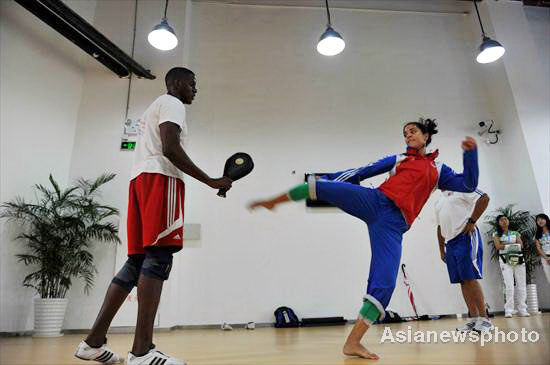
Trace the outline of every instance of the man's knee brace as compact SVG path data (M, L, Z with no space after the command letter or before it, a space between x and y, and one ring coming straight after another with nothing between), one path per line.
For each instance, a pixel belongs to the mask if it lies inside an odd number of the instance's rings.
M126 290L126 291L131 292L134 286L137 286L137 284L142 265L146 255L130 255L128 259L120 270L115 276L112 281L113 283L117 284Z
M173 255L171 251L164 249L160 248L160 249L151 250L147 250L144 261L142 266L141 271L145 276L156 279L163 280L163 281L168 279L171 270L173 259Z
M363 305L359 312L361 318L368 324L372 324L378 320L382 320L385 316L385 311L381 305L376 299L369 295L365 296Z

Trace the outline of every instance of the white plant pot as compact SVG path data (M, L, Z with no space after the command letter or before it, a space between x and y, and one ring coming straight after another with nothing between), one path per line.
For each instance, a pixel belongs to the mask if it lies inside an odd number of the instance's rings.
M33 336L38 337L58 337L63 336L61 331L68 302L68 299L34 298L34 332Z
M537 288L536 284L527 284L527 302L528 312L533 313L538 313L539 311Z

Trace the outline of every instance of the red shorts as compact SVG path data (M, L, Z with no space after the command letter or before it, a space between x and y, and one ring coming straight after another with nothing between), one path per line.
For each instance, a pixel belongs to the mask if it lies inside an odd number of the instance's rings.
M183 227L185 186L182 180L157 173L142 173L132 180L129 187L129 198L127 228L128 238L128 254L145 254L145 247L169 247L173 252L181 250L183 243Z

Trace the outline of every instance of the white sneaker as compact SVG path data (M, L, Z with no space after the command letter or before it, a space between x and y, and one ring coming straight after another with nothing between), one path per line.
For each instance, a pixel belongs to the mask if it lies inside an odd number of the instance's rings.
M130 352L128 354L127 365L187 365L186 361L175 358L167 355L155 349L152 349L145 355L137 357Z
M460 332L468 332L473 330L476 324L476 319L472 319L464 325L460 327L457 327L456 330Z
M530 314L526 311L519 311L518 314L521 317L530 317Z
M474 327L473 326L473 330L480 333L487 332L488 332L494 329L494 327L492 323L489 319L485 318L482 317L477 320Z
M512 312L505 312L505 318L512 318Z
M232 326L229 324L224 322L221 326L221 329L226 331L230 331L233 330Z
M74 356L82 360L90 360L105 364L115 364L124 362L123 358L116 354L109 348L104 344L98 348L94 348L90 346L83 340L78 346L75 352Z

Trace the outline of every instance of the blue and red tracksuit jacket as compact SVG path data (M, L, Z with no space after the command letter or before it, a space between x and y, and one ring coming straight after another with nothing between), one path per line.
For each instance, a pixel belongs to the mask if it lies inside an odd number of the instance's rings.
M381 192L394 202L401 211L409 227L419 214L432 192L437 188L444 190L463 192L473 192L477 188L479 173L477 158L477 149L463 152L463 173L458 174L446 165L435 161L438 155L438 151L424 156L418 155L415 149L408 148L406 153L383 158L366 166L325 175L324 179L335 181L363 180L389 171L390 177L378 187Z

